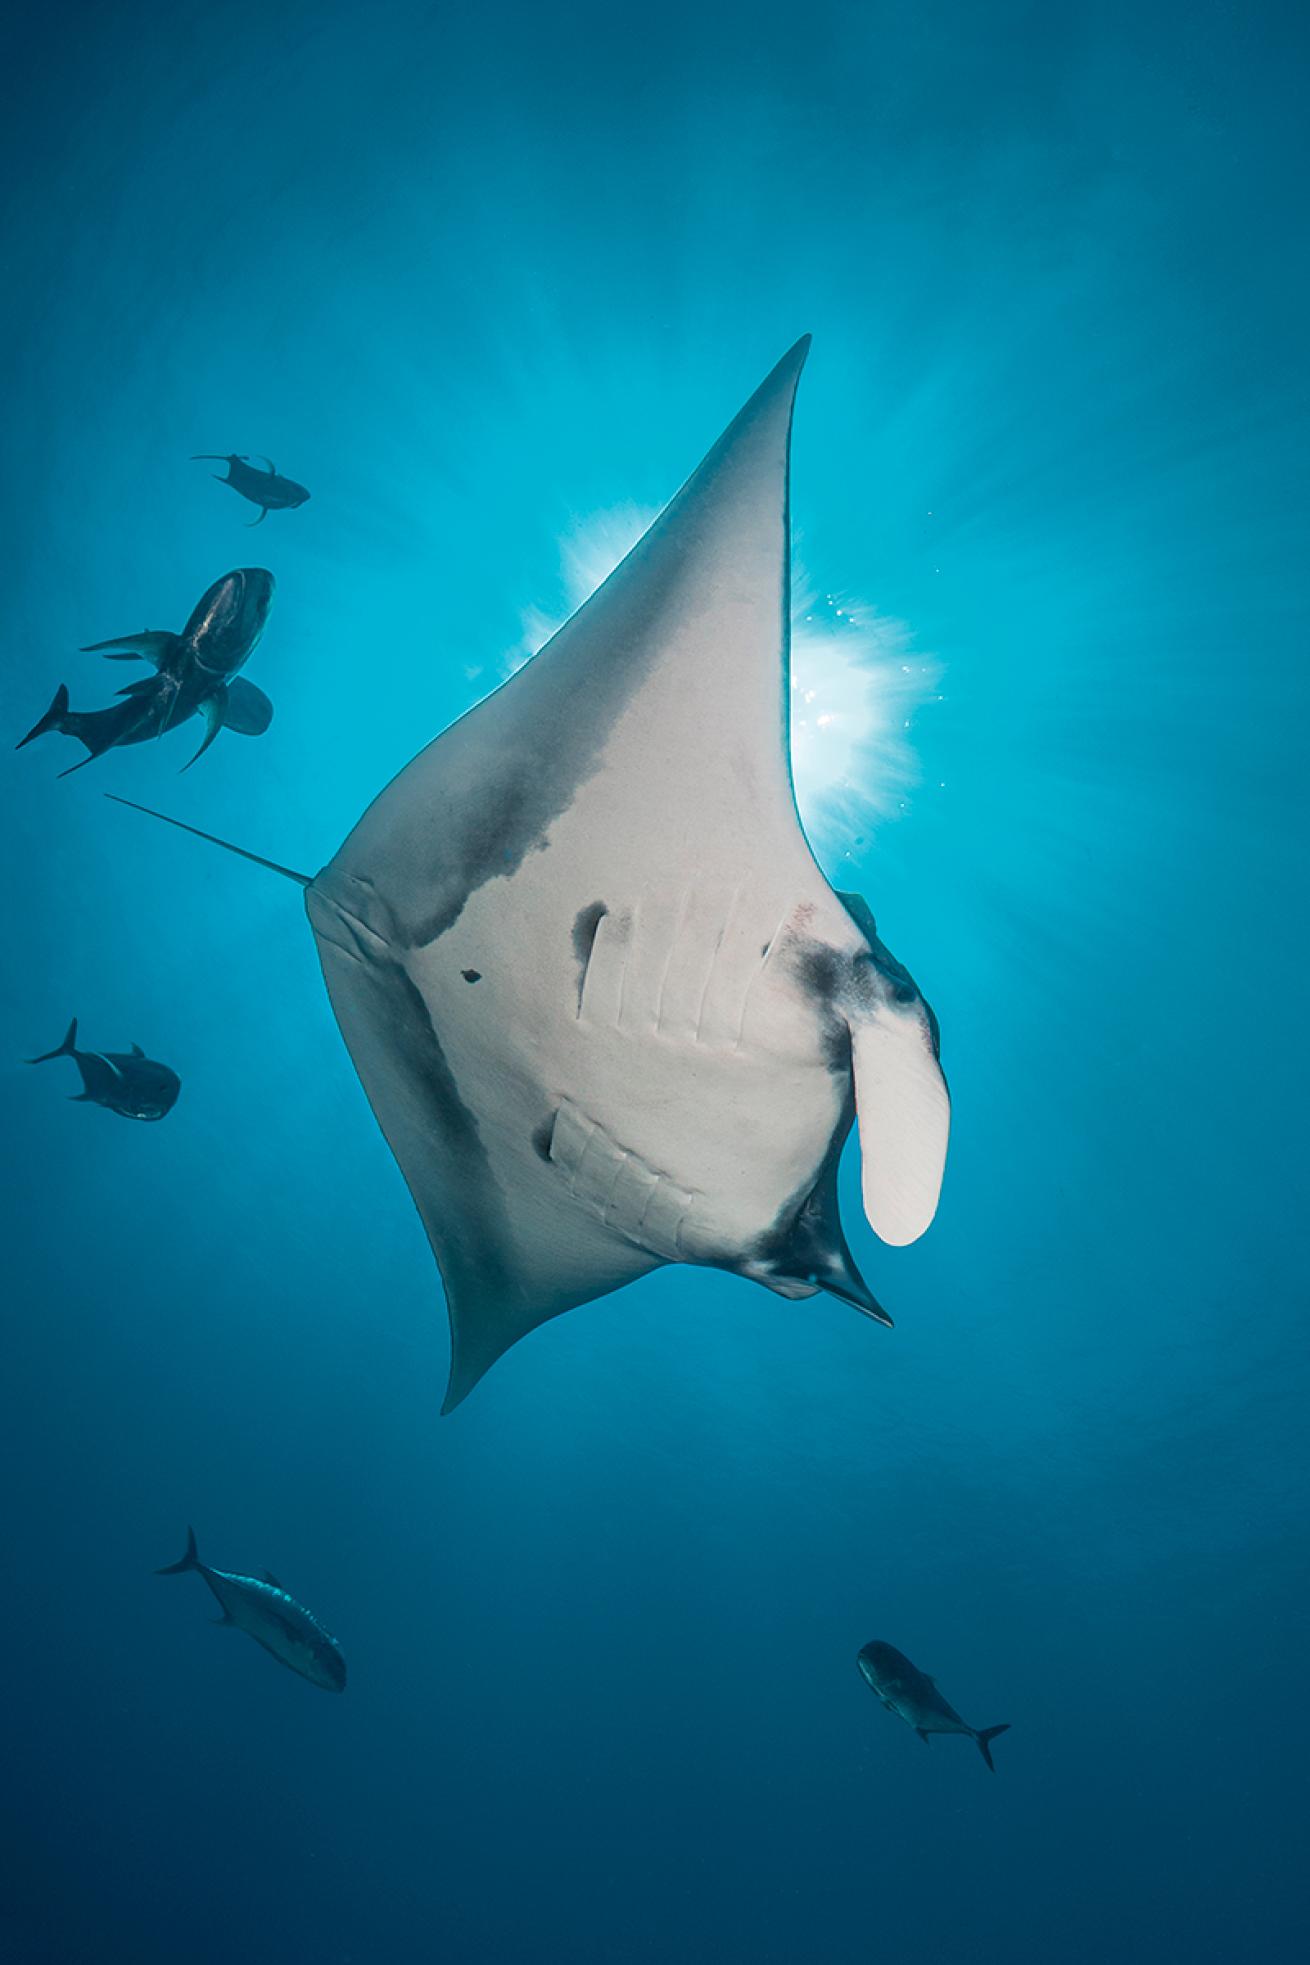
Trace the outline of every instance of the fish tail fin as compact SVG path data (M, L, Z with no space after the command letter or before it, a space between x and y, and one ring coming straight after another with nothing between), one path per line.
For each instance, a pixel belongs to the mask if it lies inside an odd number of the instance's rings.
M59 1047L29 1060L29 1063L35 1064L61 1057L74 1055L77 1035L77 1018L71 1020L66 1034Z
M974 1732L974 1737L984 1760L989 1770L995 1771L990 1751L989 1743L996 1737L1010 1729L1010 1723L1004 1723Z
M181 1573L201 1567L194 1530L189 1525L187 1549L182 1559L155 1571L159 1575L165 1575Z
M52 731L63 731L66 727L66 721L69 717L69 695L67 687L61 683L48 710L14 748L20 749L37 738Z

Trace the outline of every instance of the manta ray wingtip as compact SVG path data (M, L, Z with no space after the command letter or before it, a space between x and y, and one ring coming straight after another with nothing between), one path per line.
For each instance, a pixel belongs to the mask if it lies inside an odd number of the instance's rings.
M462 1404L484 1374L486 1368L471 1373L458 1368L456 1362L452 1361L447 1386L439 1412L439 1417L446 1417Z
M798 376L809 354L812 341L812 333L806 332L797 339L781 358L777 366L778 370L791 370Z

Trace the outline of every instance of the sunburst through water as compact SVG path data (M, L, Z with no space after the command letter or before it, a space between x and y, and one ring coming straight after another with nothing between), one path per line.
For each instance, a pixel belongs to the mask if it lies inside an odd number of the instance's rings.
M849 853L871 827L904 811L919 775L911 735L915 711L940 696L940 663L915 648L910 627L845 592L824 591L793 555L791 701L792 770L798 806L811 843L823 861L833 863ZM559 542L564 609L557 614L536 606L523 610L521 638L505 659L506 675L521 667L598 588L658 516L635 505L622 505L592 515Z

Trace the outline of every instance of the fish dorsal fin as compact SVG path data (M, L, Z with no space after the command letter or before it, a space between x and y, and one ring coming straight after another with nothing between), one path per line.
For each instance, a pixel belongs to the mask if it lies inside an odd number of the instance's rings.
M145 1051L135 1042L130 1045L130 1053L133 1057L140 1058L145 1058Z
M270 1586L280 1591L284 1591L284 1587L271 1570L265 1568L262 1572L263 1580Z
M928 1732L924 1728L920 1727L915 1729L919 1738L922 1740L925 1745L930 1745L930 1737Z

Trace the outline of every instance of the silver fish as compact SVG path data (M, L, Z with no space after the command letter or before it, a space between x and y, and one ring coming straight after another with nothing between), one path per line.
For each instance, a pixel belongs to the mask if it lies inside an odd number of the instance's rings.
M307 502L311 494L305 487L279 474L271 459L263 457L264 470L252 463L249 457L241 454L194 454L192 461L223 461L227 467L227 476L213 474L218 481L229 486L241 496L261 508L259 517L250 523L251 527L259 525L271 510L295 509Z
M860 1650L857 1661L861 1674L886 1708L906 1721L927 1745L931 1733L962 1733L974 1739L989 1770L995 1771L989 1748L989 1741L1010 1728L1006 1723L979 1730L969 1726L941 1695L932 1678L922 1672L892 1644L874 1640Z
M306 1608L293 1598L267 1570L262 1579L217 1570L200 1561L194 1530L188 1528L188 1546L184 1558L155 1572L163 1576L195 1570L205 1579L224 1613L218 1623L242 1630L291 1670L323 1689L343 1692L346 1682L346 1664L339 1645Z
M69 1056L76 1064L82 1077L83 1092L72 1096L74 1102L93 1102L124 1117L144 1121L156 1121L165 1117L175 1104L181 1088L180 1080L173 1068L146 1057L140 1046L133 1044L129 1053L96 1053L77 1049L78 1022L74 1017L60 1046L27 1062L35 1064Z
M264 568L236 568L210 585L179 633L148 629L87 646L82 652L99 652L112 661L145 660L156 672L119 690L120 702L100 711L73 711L66 685L60 685L47 712L19 742L19 749L51 731L74 737L85 746L88 755L60 775L70 775L110 749L154 739L198 714L205 722L205 736L191 763L196 762L224 727L245 735L262 735L272 721L273 705L262 691L238 674L261 636L274 597L274 576Z

